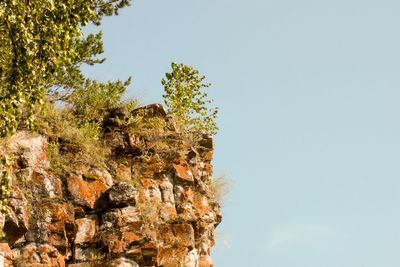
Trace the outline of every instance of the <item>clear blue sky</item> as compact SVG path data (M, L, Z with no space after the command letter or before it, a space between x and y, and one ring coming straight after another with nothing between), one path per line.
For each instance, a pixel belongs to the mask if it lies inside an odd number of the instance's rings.
M105 80L133 76L133 84L128 94L138 96L143 103L161 102L162 88L160 81L172 61L195 65L213 84L210 92L220 110L219 124L221 129L216 139L215 169L220 173L225 173L232 181L233 189L225 202L223 222L218 229L217 245L213 252L216 267L362 267L400 267L400 86L400 2L396 0L249 0L245 1L211 0L194 1L182 0L136 0L131 7L121 12L121 16L106 19L101 27L104 33L107 62L89 71L92 76Z

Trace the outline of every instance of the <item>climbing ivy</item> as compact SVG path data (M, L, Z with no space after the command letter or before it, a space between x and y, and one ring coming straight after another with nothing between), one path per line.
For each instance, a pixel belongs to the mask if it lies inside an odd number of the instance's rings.
M5 214L3 215L7 214L8 210L8 205L10 196L11 176L11 170L12 160L8 155L1 157L0 164L3 169L0 178L0 213ZM1 228L0 230L0 239L2 239L5 235L5 234Z

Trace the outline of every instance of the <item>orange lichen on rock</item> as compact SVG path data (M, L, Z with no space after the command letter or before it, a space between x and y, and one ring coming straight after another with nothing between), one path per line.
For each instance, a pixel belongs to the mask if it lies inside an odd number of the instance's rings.
M212 173L213 142L209 136L203 135L191 142L181 133L176 132L175 127L161 105L151 105L142 109L147 116L155 116L159 119L164 119L167 130L157 129L146 136L126 126L122 127L118 120L111 117L105 120L105 133L102 140L112 152L99 167L82 162L77 155L73 166L60 173L53 170L47 156L48 137L27 132L19 132L10 139L8 154L15 156L12 166L13 182L11 190L7 215L0 214L0 224L6 235L0 244L0 261L6 266L59 266L81 267L88 266L118 266L209 267L213 266L210 255L214 240L215 227L221 222L220 207L211 194L209 183Z

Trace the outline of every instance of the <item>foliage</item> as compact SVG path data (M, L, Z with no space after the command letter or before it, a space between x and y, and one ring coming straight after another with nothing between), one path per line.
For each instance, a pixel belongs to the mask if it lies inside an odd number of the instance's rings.
M2 0L0 4L0 136L4 136L15 132L21 120L25 119L28 125L33 125L35 110L43 105L46 93L54 86L69 88L74 81L68 77L83 77L78 68L81 63L95 64L103 61L93 58L102 52L101 35L90 35L86 38L83 37L82 28L90 22L99 24L103 16L117 14L119 8L129 5L130 0L80 0L70 1L62 0L58 1L50 0Z
M9 200L11 194L10 190L11 182L11 171L12 159L8 156L6 155L1 158L0 163L1 168L2 166L0 181L0 213L7 214L8 210L8 206ZM0 239L2 239L5 235L3 229L0 229Z
M125 122L125 126L130 133L148 137L149 139L152 136L158 136L161 134L165 133L167 125L166 121L162 118L158 117L150 117L145 114L145 110L141 110L134 115L135 116L130 116L128 121Z
M205 77L200 75L198 70L194 69L193 67L182 64L173 63L171 64L172 70L170 73L166 73L166 78L161 79L165 90L164 101L169 110L169 112L173 114L180 124L183 125L184 129L190 132L205 132L211 134L216 134L217 128L216 121L218 110L217 108L209 108L205 105L212 103L212 100L208 99L208 94L201 91L201 89L210 87L210 83L204 83Z
M130 83L131 79L130 78L124 82L118 81L116 82L100 83L96 81L86 80L84 84L74 90L74 91L65 102L70 103L75 114L77 116L86 122L101 121L105 111L111 108L115 108L121 104L121 99Z

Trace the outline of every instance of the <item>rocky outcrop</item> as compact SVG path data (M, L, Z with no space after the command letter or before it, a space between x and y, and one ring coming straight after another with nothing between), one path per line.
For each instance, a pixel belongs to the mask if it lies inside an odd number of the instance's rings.
M2 155L8 155L11 159L8 169L11 179L11 184L8 202L8 211L0 214L0 226L6 234L0 245L0 265L9 266L69 266L73 267L94 266L175 266L202 267L213 266L209 253L214 243L214 230L221 220L220 205L214 201L209 187L212 171L211 163L213 148L212 139L206 135L196 140L190 140L176 131L173 123L160 105L153 105L134 112L143 112L147 116L160 117L168 123L170 131L168 136L152 138L130 132L119 123L128 115L125 110L114 110L105 122L104 140L112 152L105 162L104 166L93 166L82 164L63 174L53 171L47 153L48 137L23 131L17 133L3 144L1 150ZM4 163L0 169L4 180L6 169Z

